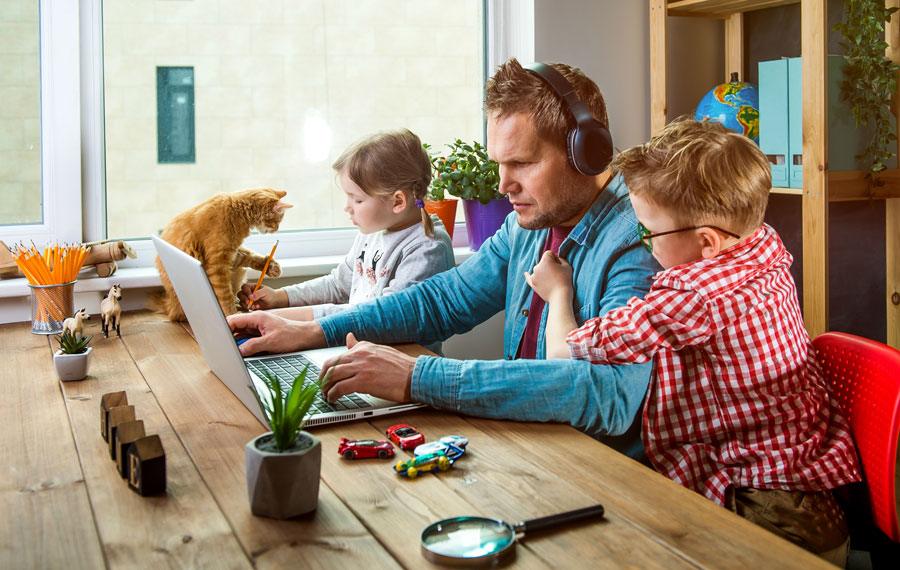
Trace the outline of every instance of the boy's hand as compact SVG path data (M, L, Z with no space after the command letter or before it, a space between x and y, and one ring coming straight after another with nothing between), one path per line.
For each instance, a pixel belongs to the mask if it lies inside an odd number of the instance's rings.
M574 291L572 280L573 271L571 265L551 251L546 251L539 262L533 269L531 273L524 272L525 279L529 286L547 303L561 302L571 304Z
M282 289L276 289L263 285L254 293L252 293L255 283L244 283L237 295L242 308L251 310L270 309L284 307L288 306L287 292Z

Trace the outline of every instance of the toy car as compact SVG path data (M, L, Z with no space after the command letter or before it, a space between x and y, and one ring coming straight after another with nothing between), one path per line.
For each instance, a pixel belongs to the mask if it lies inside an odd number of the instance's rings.
M394 456L394 447L390 442L382 440L355 440L342 437L339 443L338 452L344 459L365 458L372 458L376 457L382 459Z
M439 451L444 451L448 458L453 462L465 453L468 442L467 437L453 435L449 436L445 436L436 441L425 443L414 448L414 455L418 456Z
M414 427L407 424L398 424L388 428L386 431L387 436L402 449L412 449L419 445L423 444L425 441L424 435L417 431Z
M437 452L423 455L399 462L394 466L394 470L399 474L411 478L417 477L420 472L429 472L437 470L446 470L450 468L452 463L442 450Z

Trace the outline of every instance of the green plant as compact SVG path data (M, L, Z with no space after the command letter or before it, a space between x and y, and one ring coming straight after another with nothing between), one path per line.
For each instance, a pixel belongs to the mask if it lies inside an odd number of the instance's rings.
M896 74L900 67L885 56L887 46L884 24L898 8L886 8L883 1L869 0L846 0L843 21L833 27L842 33L843 39L840 43L846 50L845 60L847 64L845 80L842 84L842 97L849 102L857 126L872 124L874 128L871 142L860 157L870 165L867 175L870 192L876 182L876 173L886 168L885 162L896 155L889 148L897 138L891 123L891 105L897 90Z
M430 156L435 175L429 193L431 199L442 200L445 193L464 199L476 199L485 205L492 200L505 198L499 191L499 165L488 157L485 147L476 141L470 144L457 139L454 143L447 145L451 152L445 156Z
M302 429L309 419L308 412L313 403L320 388L319 382L314 381L305 386L308 365L293 381L290 391L285 398L279 380L266 372L262 380L268 390L269 401L261 400L273 437L276 449L280 451L285 451L293 447L298 431Z
M92 336L84 337L79 332L77 335L73 335L70 331L66 330L61 335L57 335L56 339L59 345L60 351L64 354L78 354L86 352L88 343L92 340Z

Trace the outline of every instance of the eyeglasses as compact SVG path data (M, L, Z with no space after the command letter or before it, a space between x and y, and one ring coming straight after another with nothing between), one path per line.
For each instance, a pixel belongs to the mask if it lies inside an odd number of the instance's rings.
M732 232L723 229L716 226L708 225L693 226L679 229L656 233L652 233L640 222L638 222L638 231L641 243L648 252L652 253L653 249L651 239L657 237L675 233L698 229L706 227L720 232L735 238L740 238L740 236Z

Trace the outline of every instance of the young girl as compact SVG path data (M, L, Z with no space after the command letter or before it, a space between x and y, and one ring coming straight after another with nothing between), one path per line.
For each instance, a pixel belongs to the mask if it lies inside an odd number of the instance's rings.
M406 129L369 135L346 149L333 165L347 199L344 209L359 232L351 249L341 263L329 274L312 280L278 289L263 286L252 294L254 283L245 283L238 294L242 306L251 309L278 309L279 315L296 320L310 320L344 310L349 306L398 291L455 266L450 238L440 222L425 213L423 200L432 176L430 160L418 136Z

